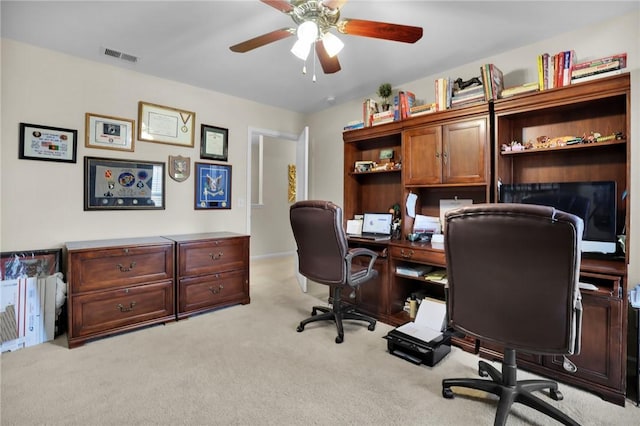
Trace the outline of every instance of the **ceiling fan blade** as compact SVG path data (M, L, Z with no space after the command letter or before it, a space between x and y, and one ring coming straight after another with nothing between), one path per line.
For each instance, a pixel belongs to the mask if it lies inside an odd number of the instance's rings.
M284 13L288 13L292 11L293 10L293 6L288 2L283 0L259 0L262 2L274 8L275 8Z
M289 37L295 33L295 29L289 28L282 28L256 37L237 44L230 47L231 51L240 53L244 53L254 49L279 40Z
M341 67L336 54L334 57L330 57L327 52L322 41L320 41L315 43L315 48L317 56L325 74L331 74L340 71Z
M422 27L417 27L395 24L365 20L353 19L346 18L338 23L337 27L338 31L344 34L376 38L409 43L414 43L422 37L423 31Z
M322 3L324 6L332 10L339 9L341 9L343 5L348 1L346 0L324 0Z

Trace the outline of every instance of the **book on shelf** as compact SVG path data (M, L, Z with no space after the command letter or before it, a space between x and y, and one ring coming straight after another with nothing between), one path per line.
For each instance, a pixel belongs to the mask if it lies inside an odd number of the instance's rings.
M435 80L435 91L436 107L437 111L442 111L447 109L447 93L448 79L443 78L439 78Z
M591 75L609 71L623 68L620 61L616 60L609 62L600 64L589 67L571 70L571 77L572 79L589 76Z
M620 68L625 68L627 60L627 53L621 53L590 60L577 63L573 66L573 70L578 70L611 62L615 61L619 61L620 65Z
M396 273L402 275L413 277L421 277L433 270L433 266L423 265L413 265L409 266L403 265L397 265L396 268Z
M503 72L494 64L483 64L480 69L484 88L485 86L485 97L486 101L497 100L504 87Z
M394 96L394 104L395 120L401 120L410 117L410 107L415 104L415 95L413 92L400 90L398 94Z
M346 130L351 130L360 129L365 127L364 122L361 120L356 120L348 122L344 127L343 130L348 131Z
M470 96L479 93L484 93L484 88L482 84L477 84L465 88L457 90L453 90L452 95L455 99L455 97L459 97Z
M372 126L372 119L373 115L379 111L377 101L370 99L365 99L363 103L363 118L362 120L366 128Z
M384 111L373 114L372 122L372 126L374 126L391 122L395 121L395 115L394 111L390 109L391 110L385 111Z
M459 97L454 96L451 102L452 106L456 106L467 105L471 104L485 101L485 96L483 92L477 94L469 96Z
M437 108L435 101L434 103L425 104L421 105L416 105L410 108L410 116L413 117L429 114L435 112L436 112Z
M539 85L538 81L534 81L520 85L507 88L503 89L501 93L501 97L504 98L512 96L519 94L534 92L539 91Z
M622 74L626 70L620 69L616 69L608 71L594 74L577 78L571 80L571 84L576 84L584 82L593 81L593 80Z

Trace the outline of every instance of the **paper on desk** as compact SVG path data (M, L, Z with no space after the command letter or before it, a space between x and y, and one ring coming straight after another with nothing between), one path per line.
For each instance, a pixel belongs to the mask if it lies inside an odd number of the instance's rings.
M446 316L446 304L442 302L432 300L427 298L423 300L420 305L414 322L410 322L397 328L397 330L401 332L423 341L428 342L442 335L442 331Z
M417 214L415 218L413 229L415 233L419 231L421 232L434 233L440 233L440 221L438 217L430 216L426 216Z
M411 193L407 196L406 205L407 215L410 217L415 217L415 207L417 199L417 195L413 193Z

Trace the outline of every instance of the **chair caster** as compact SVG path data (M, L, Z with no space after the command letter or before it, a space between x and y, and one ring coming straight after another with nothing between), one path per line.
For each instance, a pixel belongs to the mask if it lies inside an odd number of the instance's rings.
M454 394L451 388L443 388L442 390L442 394L444 398L448 399L452 399L454 398Z
M297 333L298 332L302 332L304 330L304 326L300 325L296 328Z
M550 396L553 400L558 401L564 400L563 399L563 395L559 390L555 389L550 389Z
M375 329L376 324L375 326L375 324L371 324L368 326L368 330L370 331L374 331Z
M342 343L343 341L343 336L337 336L335 339L335 343L338 344Z

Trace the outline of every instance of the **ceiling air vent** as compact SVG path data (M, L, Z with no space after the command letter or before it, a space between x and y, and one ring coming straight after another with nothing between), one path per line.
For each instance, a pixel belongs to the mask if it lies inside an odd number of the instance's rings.
M102 48L104 55L109 56L123 60L132 63L137 63L138 59L139 59L137 56L121 52L117 50L108 48Z

